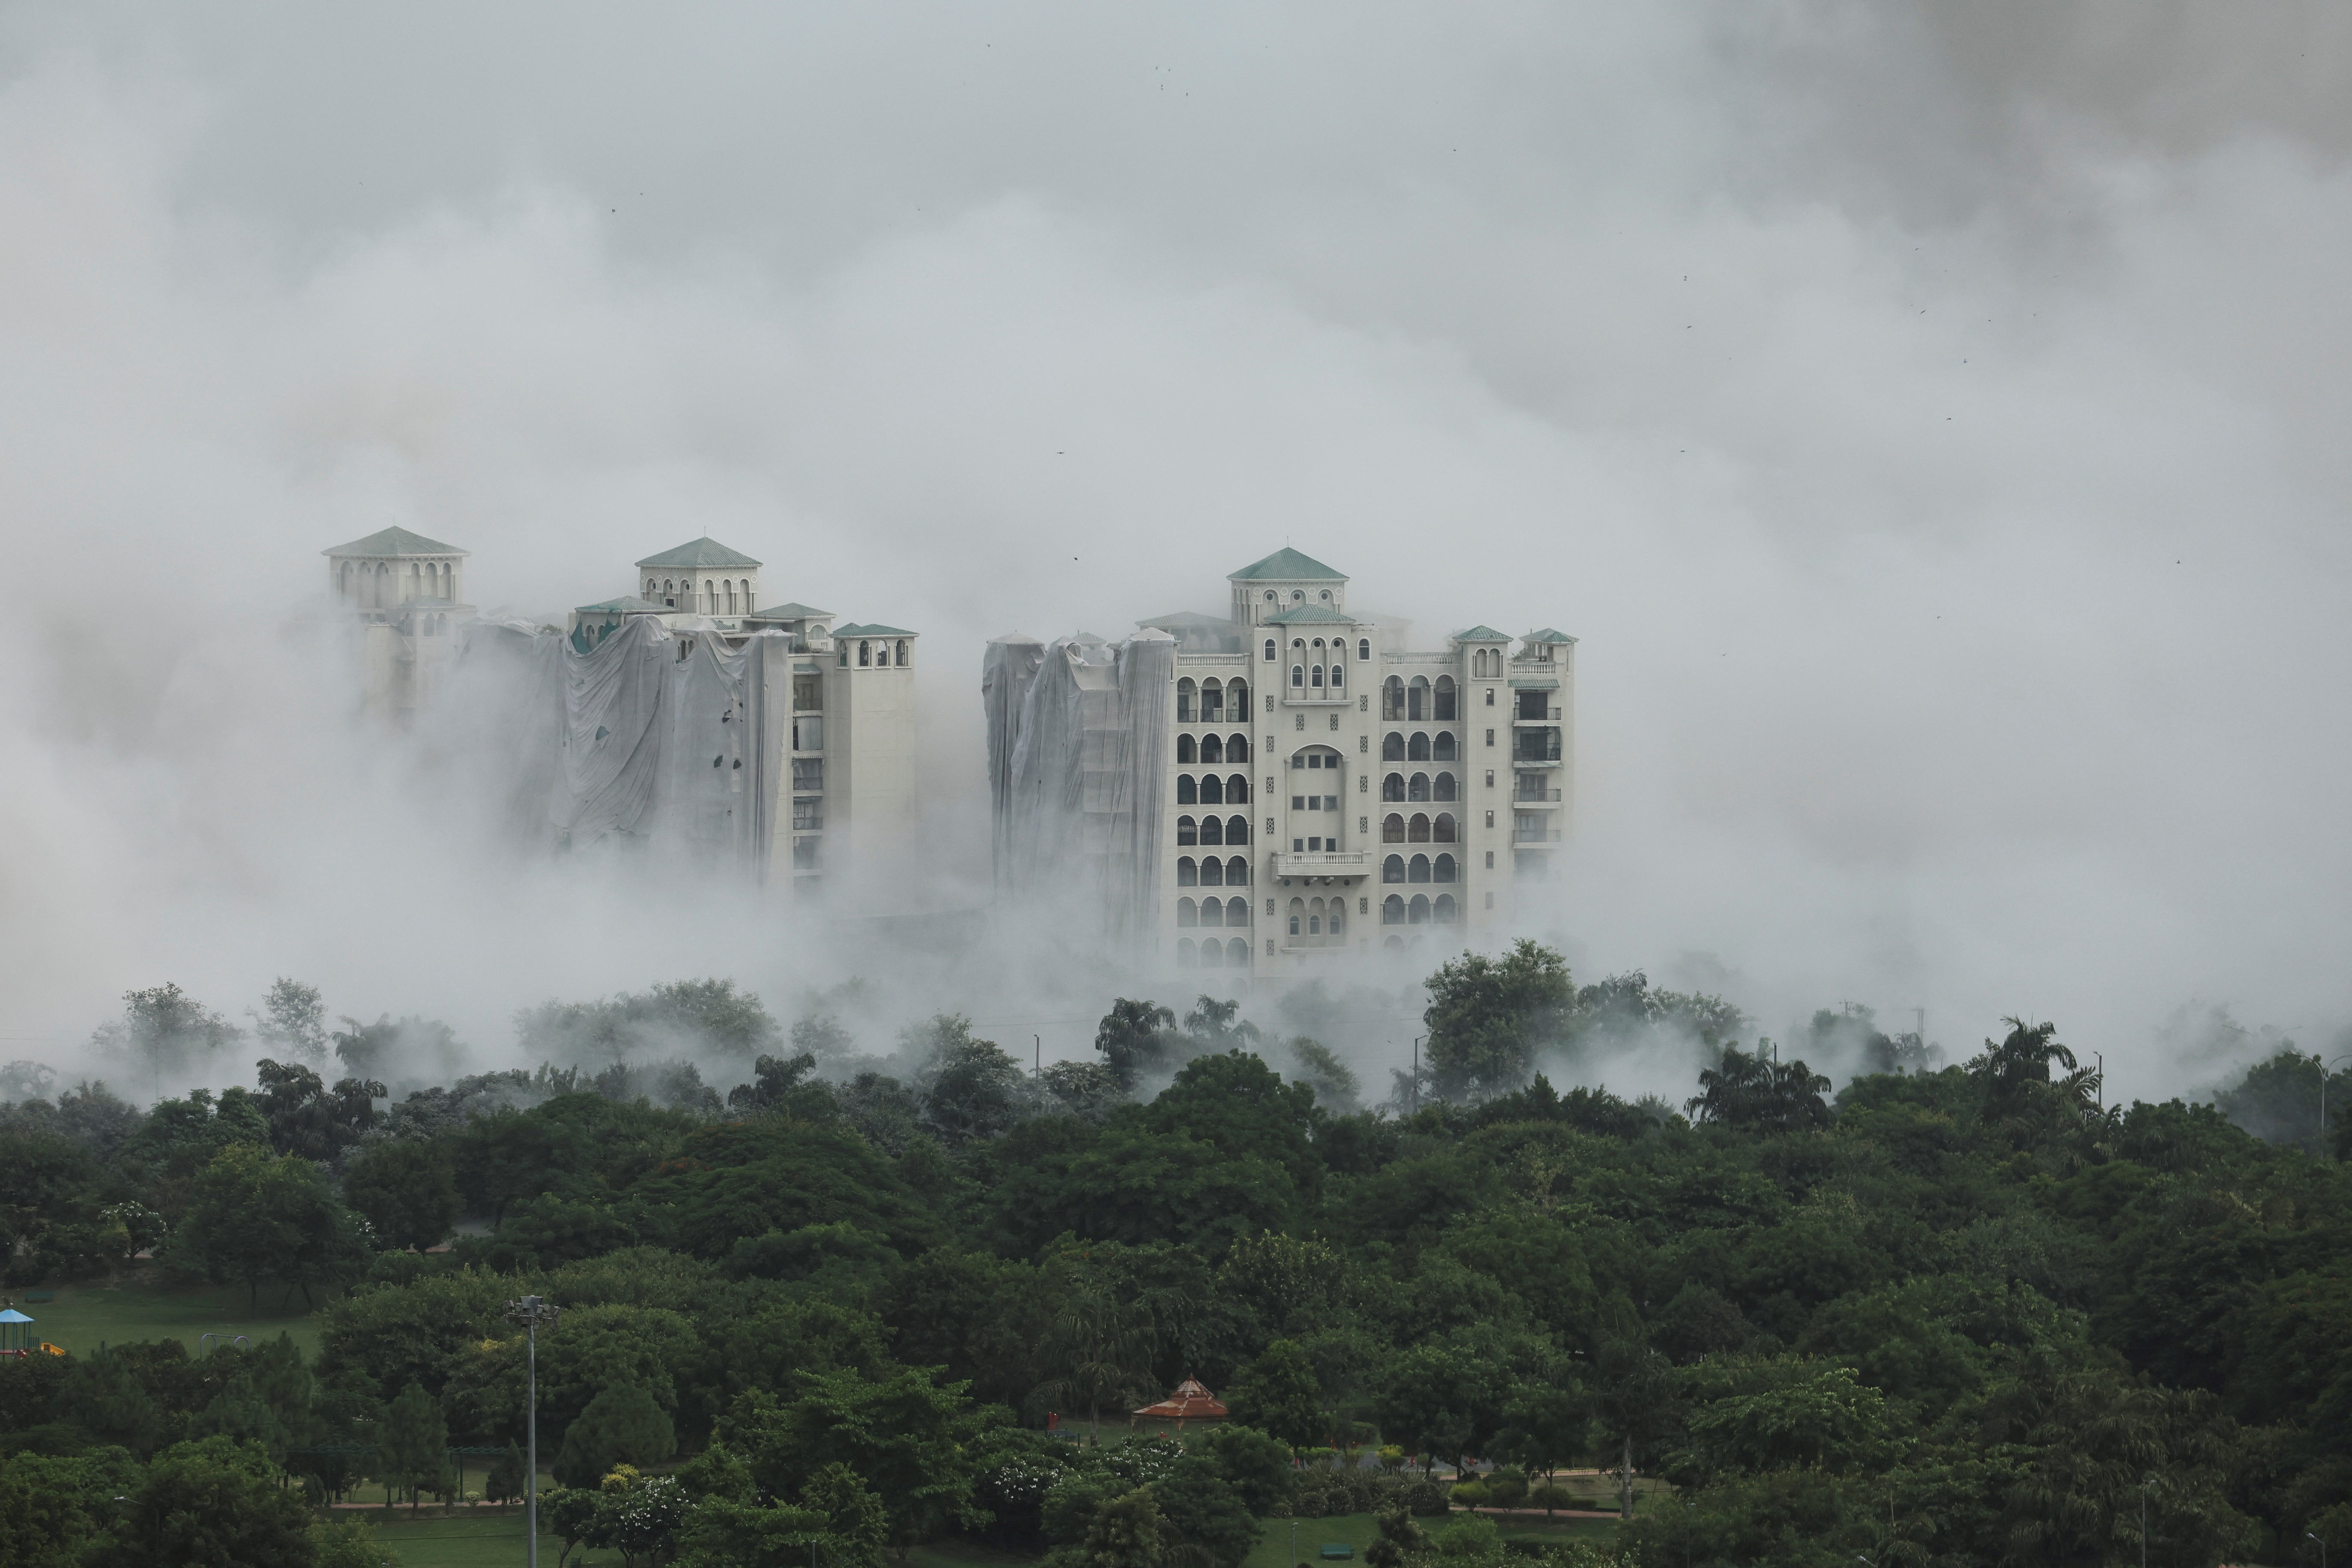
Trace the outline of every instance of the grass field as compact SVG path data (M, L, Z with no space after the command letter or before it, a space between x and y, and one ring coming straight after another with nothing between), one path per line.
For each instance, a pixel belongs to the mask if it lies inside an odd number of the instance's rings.
M425 1518L414 1523L392 1519L376 1525L379 1539L396 1553L404 1568L519 1568L525 1559L524 1524L518 1515L498 1517L443 1519ZM585 1564L589 1568L619 1568L622 1559L616 1551L588 1552L575 1549L566 1567ZM540 1545L542 1563L551 1568L563 1546L558 1538L542 1533Z
M1291 1557L1292 1524L1291 1521L1270 1521L1257 1546L1244 1561L1244 1568L1289 1568L1296 1561L1319 1565L1322 1545L1344 1542L1355 1550L1354 1563L1360 1564L1366 1549L1377 1536L1377 1521L1371 1513L1297 1520L1297 1558ZM1513 1521L1496 1521L1506 1540L1564 1541L1578 1536L1612 1539L1617 1527L1614 1520ZM1430 1517L1415 1520L1423 1530L1433 1533L1450 1522L1444 1519Z
M201 1334L213 1331L227 1339L241 1333L257 1342L289 1331L309 1357L318 1350L316 1324L298 1294L286 1305L278 1290L264 1289L256 1308L242 1287L182 1286L133 1278L117 1285L100 1282L57 1287L55 1300L44 1303L19 1302L20 1308L36 1320L36 1332L69 1352L80 1355L106 1343L178 1338L195 1354Z

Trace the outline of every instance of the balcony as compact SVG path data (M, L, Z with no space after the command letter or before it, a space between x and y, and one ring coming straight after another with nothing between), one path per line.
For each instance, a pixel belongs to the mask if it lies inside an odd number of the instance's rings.
M1563 791L1559 788L1522 788L1515 791L1510 798L1515 805L1546 805L1560 804L1563 797Z
M1562 710L1559 707L1550 707L1541 715L1530 713L1522 710L1514 711L1512 721L1515 725L1556 724L1562 722Z
M1272 858L1268 875L1278 878L1334 877L1363 877L1371 874L1373 858L1370 851L1301 851L1277 852Z
M1562 840L1562 831L1558 829L1514 829L1511 835L1511 843L1516 846L1558 843Z
M1343 689L1335 691L1329 689L1286 689L1282 700L1285 707L1337 709L1345 707L1354 700L1353 694Z

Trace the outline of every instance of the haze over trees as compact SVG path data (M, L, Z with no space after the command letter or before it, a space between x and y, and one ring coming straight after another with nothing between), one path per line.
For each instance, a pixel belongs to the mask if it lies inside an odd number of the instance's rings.
M2314 1538L2352 1549L2352 1184L2317 1132L2321 1063L2286 1044L2209 1103L2116 1104L2052 1023L2005 1019L1968 1062L1947 1066L1852 1005L1818 1012L1784 1050L1717 998L1655 990L1638 973L1578 985L1557 953L1526 945L1447 963L1430 982L1424 1072L1369 1110L1329 1027L1345 1015L1311 995L1264 1034L1230 998L1114 1001L1087 1060L1036 1074L955 1014L922 1021L874 1058L829 1011L780 1027L758 998L715 981L527 1012L518 1032L563 1057L386 1094L383 1079L322 1079L298 1033L319 998L280 981L256 1084L131 1104L19 1063L0 1121L0 1209L16 1286L130 1268L137 1252L200 1277L322 1302L315 1361L285 1341L195 1357L174 1341L0 1363L0 1532L27 1563L76 1563L160 1539L182 1560L331 1564L356 1547L315 1525L289 1476L332 1498L366 1474L411 1508L447 1489L450 1444L509 1453L523 1426L523 1342L504 1305L532 1290L566 1309L538 1347L549 1526L568 1541L710 1568L806 1559L867 1564L950 1532L1080 1564L1236 1568L1272 1517L1377 1513L1376 1563L1471 1568L1505 1560L1485 1521L1441 1526L1456 1466L1490 1466L1449 1500L1550 1508L1591 1499L1560 1472L1595 1465L1622 1509L1636 1475L1672 1485L1677 1503L1632 1517L1615 1550L1637 1564L1979 1565L2284 1562ZM1696 1042L1704 1060L1683 1103L1637 1102L1538 1073L1647 1038ZM1235 1420L1189 1437L1076 1444L1044 1429L1123 1437L1129 1413L1191 1375L1220 1393ZM216 1051L220 1016L168 985L129 998L120 1037ZM1313 1462L1332 1445L1391 1457L1358 1467ZM1832 1088L1821 1059L1877 1068ZM346 1067L403 1073L360 1045Z

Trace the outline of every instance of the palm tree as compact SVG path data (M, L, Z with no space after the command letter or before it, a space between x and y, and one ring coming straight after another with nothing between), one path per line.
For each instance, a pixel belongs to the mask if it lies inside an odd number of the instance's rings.
M1065 1275L1061 1292L1045 1325L1045 1360L1059 1373L1038 1384L1030 1396L1034 1404L1086 1407L1088 1412L1089 1443L1098 1446L1100 1408L1149 1395L1152 1389L1149 1369L1156 1338L1144 1313L1121 1304L1101 1283Z
M1139 1077L1165 1054L1160 1033L1176 1024L1173 1010L1147 1000L1117 998L1110 1011L1100 1020L1094 1047L1104 1056L1122 1091L1131 1090Z

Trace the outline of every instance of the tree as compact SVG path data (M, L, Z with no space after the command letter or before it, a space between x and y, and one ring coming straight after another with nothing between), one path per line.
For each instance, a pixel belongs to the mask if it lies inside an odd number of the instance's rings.
M1059 1293L1048 1318L1042 1350L1044 1362L1055 1373L1035 1385L1031 1400L1085 1408L1088 1412L1089 1443L1098 1445L1100 1408L1147 1396L1154 1336L1147 1316L1118 1301L1106 1284L1065 1271L1067 1285Z
M1765 1055L1760 1049L1752 1055L1741 1051L1736 1044L1726 1046L1717 1067L1699 1073L1702 1093L1686 1103L1697 1120L1744 1131L1764 1133L1782 1133L1826 1128L1832 1118L1823 1096L1831 1086L1828 1078L1811 1072L1803 1060L1778 1061Z
M454 1159L446 1140L406 1140L373 1142L353 1154L342 1177L345 1201L367 1219L381 1247L426 1249L445 1238L463 1205L456 1185Z
M553 1470L556 1480L564 1486L593 1489L618 1465L645 1466L664 1461L676 1453L677 1442L673 1422L646 1388L633 1382L610 1385L595 1395L567 1428Z
M1116 998L1109 1012L1100 1020L1094 1046L1113 1075L1122 1093L1132 1093L1140 1079L1157 1071L1168 1054L1162 1033L1175 1026L1173 1010L1149 1001L1122 998Z
M1159 1568L1164 1558L1163 1521L1151 1488L1146 1485L1109 1500L1097 1510L1080 1550L1084 1568Z
M1403 1499L1394 1496L1376 1511L1378 1536L1366 1552L1365 1560L1370 1568L1399 1568L1409 1555L1417 1556L1429 1549L1429 1537L1413 1521Z
M341 1520L319 1520L310 1525L310 1538L315 1555L315 1568L397 1568L398 1560L378 1541L373 1523L366 1519L348 1518Z
M525 1456L518 1444L509 1440L505 1449L491 1464L485 1479L483 1494L486 1500L495 1503L521 1499L525 1494Z
M217 1436L175 1445L156 1457L131 1501L121 1533L141 1562L176 1568L212 1568L232 1563L240 1568L312 1568L314 1553L310 1533L310 1513L299 1491L284 1487L282 1475L258 1448Z
M969 1020L958 1015L941 1015L907 1032L901 1043L909 1050L929 1053L917 1079L923 1094L924 1127L950 1149L999 1135L1018 1121L1028 1110L1027 1076L996 1043L972 1037Z
M1272 1342L1231 1386L1226 1400L1233 1420L1245 1426L1255 1427L1297 1449L1319 1444L1330 1431L1313 1364L1294 1341L1278 1340Z
M1648 1444L1671 1429L1675 1416L1673 1368L1667 1359L1641 1340L1630 1310L1620 1299L1616 1322L1601 1337L1594 1358L1599 1410L1604 1426L1619 1438L1621 1447L1621 1518L1633 1516L1633 1469L1636 1446Z
M411 1382L387 1408L376 1442L375 1474L397 1493L406 1494L415 1508L424 1489L442 1489L448 1468L448 1433L439 1405L419 1383Z
M572 1550L588 1542L599 1529L598 1506L601 1495L596 1489L558 1486L541 1491L537 1503L541 1531L555 1535L562 1543L557 1561L558 1568L562 1568Z
M1685 1447L1676 1468L1699 1479L1801 1468L1843 1473L1883 1465L1894 1457L1884 1395L1877 1389L1860 1383L1851 1367L1787 1357L1708 1359L1681 1374L1689 1405L1685 1418Z
M257 1145L237 1143L222 1150L195 1177L186 1215L167 1245L167 1253L216 1282L245 1281L255 1303L262 1279L294 1283L309 1302L310 1283L345 1278L363 1265L367 1251L350 1214L334 1198L314 1163L291 1155L273 1157Z
M799 1493L828 1463L846 1463L889 1509L891 1537L902 1545L941 1519L963 1516L973 1487L965 1384L938 1385L923 1369L899 1368L884 1376L866 1376L851 1370L802 1375L795 1397L786 1402L756 1389L739 1395L719 1425L719 1437L745 1458L763 1493L778 1497Z
M1280 1517L1287 1511L1297 1488L1297 1476L1288 1447L1267 1433L1229 1421L1210 1428L1197 1442L1192 1451L1213 1466L1218 1476L1235 1492L1250 1513L1262 1517Z
M1559 953L1523 938L1499 961L1471 952L1446 963L1427 983L1431 1001L1423 1016L1429 1030L1426 1057L1435 1093L1448 1100L1482 1100L1517 1089L1528 1079L1537 1050L1562 1041L1577 1000L1567 967Z
M1216 1568L1237 1568L1258 1541L1263 1528L1238 1491L1219 1474L1215 1463L1205 1456L1187 1454L1150 1488L1164 1524L1179 1544L1203 1552Z
M1504 1409L1502 1427L1493 1445L1498 1455L1549 1479L1558 1468L1589 1449L1592 1426L1593 1401L1572 1377L1562 1373L1550 1378L1525 1379L1515 1384ZM1547 1489L1546 1511L1552 1512L1553 1503Z
M463 1057L463 1048L449 1026L415 1015L395 1021L386 1013L372 1025L347 1016L341 1020L348 1028L332 1034L334 1051L349 1074L362 1080L376 1080L400 1066L413 1074L420 1068L446 1070Z
M159 1093L163 1074L179 1073L239 1037L240 1030L181 990L175 983L159 986L123 994L125 1008L122 1019L101 1026L93 1036L91 1044L106 1054L122 1053L148 1068L152 1082Z
M346 1076L329 1089L318 1074L300 1063L282 1064L265 1058L257 1063L261 1110L268 1127L271 1145L278 1153L291 1153L314 1162L331 1162L373 1127L377 1118L373 1102L388 1092L382 1082Z
M318 988L281 976L273 981L259 1011L249 1011L257 1037L278 1052L312 1062L322 1060L327 1047L323 1005Z

